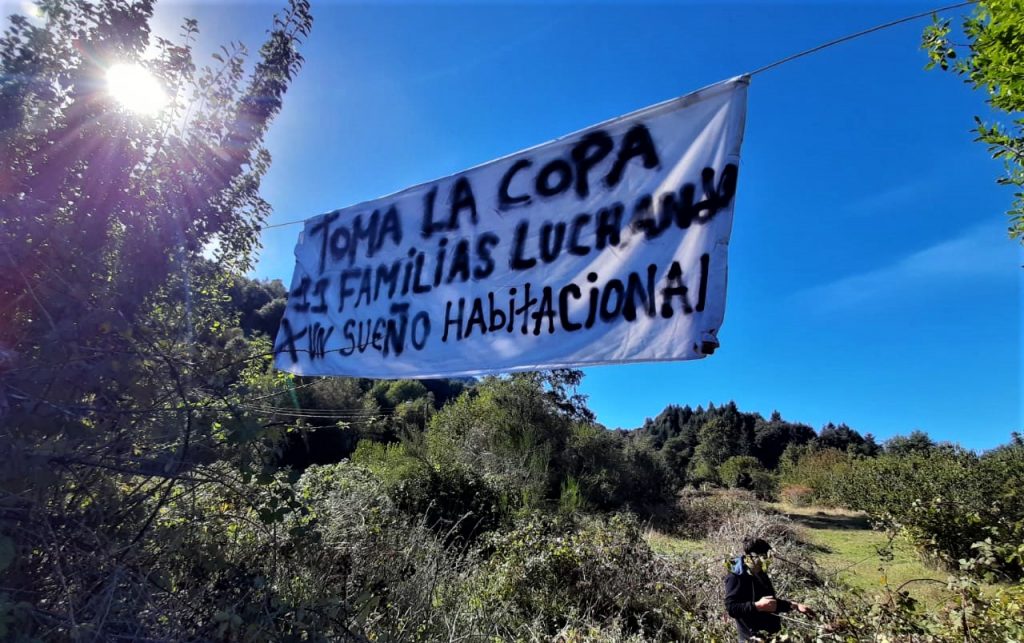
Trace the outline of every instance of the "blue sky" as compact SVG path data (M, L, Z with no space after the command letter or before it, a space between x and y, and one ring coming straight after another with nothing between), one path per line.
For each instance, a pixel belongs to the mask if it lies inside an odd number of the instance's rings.
M970 134L973 114L984 113L982 98L950 75L924 71L925 56L918 47L925 19L880 32L774 69L753 78L731 246L729 291L720 351L703 361L588 368L583 388L601 423L634 428L669 404L736 401L740 408L813 424L841 422L883 438L917 428L975 449L993 447L1024 426L1022 403L1022 252L1004 233L1009 191L993 184L1000 168ZM270 223L301 219L439 177L749 70L839 36L932 7L926 3L530 3L373 3L314 2L316 24L304 51L307 61L266 141L275 159L263 191L276 210ZM164 2L158 9L157 32L170 33L181 15L199 17L203 47L241 39L255 50L276 6L271 3ZM293 248L300 226L267 230L255 276L290 280Z

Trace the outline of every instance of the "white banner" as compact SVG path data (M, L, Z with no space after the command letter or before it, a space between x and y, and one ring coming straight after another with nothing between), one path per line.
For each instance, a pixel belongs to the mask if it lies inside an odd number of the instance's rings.
M395 378L425 378L627 362L700 359L718 347L717 333L723 321L727 274L727 258L746 105L747 77L738 77L457 174L307 220L295 249L296 263L287 309L275 345L275 366L297 374Z

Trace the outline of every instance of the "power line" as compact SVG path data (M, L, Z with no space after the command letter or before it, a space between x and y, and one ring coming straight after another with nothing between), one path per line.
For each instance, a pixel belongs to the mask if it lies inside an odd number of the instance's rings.
M968 0L966 1L935 8L891 21L840 37L781 59L747 73L746 76L754 76L792 61L845 42L859 38L866 35L941 12L976 4L979 0ZM304 223L311 217L304 219L292 220L263 226L259 228L260 231Z
M242 404L238 404L239 407L272 415L284 416L294 418L338 420L349 422L368 422L393 416L393 413L370 413L358 415L351 415L347 413L332 413L331 410L307 409L265 408Z
M193 410L197 412L218 412L242 409L272 415L286 416L296 418L344 420L350 422L367 422L384 418L394 417L394 412L373 409L313 408L294 408L251 404L250 402L288 394L290 389L284 389L276 392L235 401L228 399L223 400L223 404L205 405L196 405ZM119 415L152 416L164 414L178 415L190 412L188 408L158 407L138 409L124 409L72 404L64 404L29 395L10 385L14 398L24 400L34 400L67 415L86 417L93 414L106 415ZM295 386L292 390L308 387L322 382L322 379ZM203 391L196 391L212 401L214 397Z
M294 220L275 224L265 225L260 228L261 231L273 228L282 227L302 223L303 223L308 219L301 219L299 220Z
M746 75L753 76L800 58L848 41L907 22L940 12L975 4L979 0L970 0L941 7L922 12L895 20L835 39L814 47L786 57L750 72Z
M380 417L392 415L391 413L380 411L349 409L292 408L251 405L242 402L233 404L236 406L268 413L285 415L290 414L317 415L335 417L349 417L357 419L368 417Z
M287 389L283 389L278 391L255 397L241 399L244 402L252 402L260 400L289 394L291 392L310 387L322 382L322 379L318 379L302 384L294 385Z

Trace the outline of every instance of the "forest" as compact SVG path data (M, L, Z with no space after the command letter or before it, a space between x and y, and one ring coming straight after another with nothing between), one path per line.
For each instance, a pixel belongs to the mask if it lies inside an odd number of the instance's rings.
M0 188L0 641L725 641L737 635L723 608L725 565L749 535L769 539L779 556L770 573L781 595L815 606L814 617L786 620L779 641L1024 641L1024 438L1014 432L1001 447L978 453L916 431L882 441L844 424L819 426L742 410L732 401L679 400L629 430L602 427L579 391L583 372L559 370L453 380L385 380L297 377L272 368L273 341L289 298L282 282L247 278L270 207L258 191L271 160L262 140L302 62L301 46L313 25L308 1L291 0L275 19L254 61L241 43L224 47L209 66L192 60L199 26L188 19L176 41L151 36L152 1L40 2L45 24L14 15L0 40L0 148L7 167ZM166 113L149 123L117 111L96 95L102 59L137 58L151 45L158 54L147 64L174 96ZM814 525L829 521L864 540L868 555L841 565L869 570L855 579L827 562L849 542L815 540ZM925 39L939 61L949 58L941 23ZM926 576L897 578L895 566L908 560Z

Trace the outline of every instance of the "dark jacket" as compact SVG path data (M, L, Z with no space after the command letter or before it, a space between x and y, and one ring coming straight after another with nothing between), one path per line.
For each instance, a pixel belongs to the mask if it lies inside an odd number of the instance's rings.
M725 579L726 596L725 603L729 615L736 621L741 641L745 641L751 637L760 633L774 633L780 631L781 621L776 614L792 610L792 604L777 597L769 576L764 573L755 574L743 563L742 556L734 560L732 569ZM777 603L776 613L762 612L755 607L755 602L764 596L776 596Z

